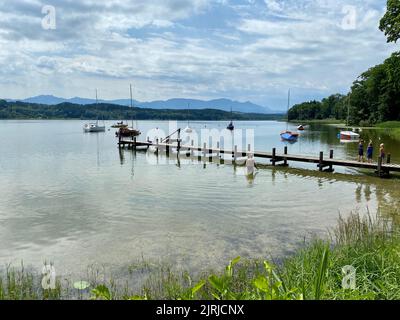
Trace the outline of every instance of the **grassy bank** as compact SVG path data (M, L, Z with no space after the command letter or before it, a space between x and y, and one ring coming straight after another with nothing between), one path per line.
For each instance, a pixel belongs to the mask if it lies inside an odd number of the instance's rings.
M118 284L114 281L91 281L89 290L76 290L69 284L58 278L56 290L44 290L40 288L40 276L25 270L8 268L3 271L0 282L0 299L68 299L72 298L89 299L165 299L169 300L184 299L203 299L234 300L238 299L255 300L274 299L278 300L295 299L400 299L400 236L390 223L379 219L373 219L369 216L362 218L358 215L352 215L348 218L339 220L337 228L331 231L329 239L312 241L294 255L279 263L267 261L234 259L220 272L205 272L195 277L186 272L178 272L171 267L163 266L155 268L149 264L134 267L135 271L139 268L149 273L141 289L134 291L127 285ZM352 266L356 272L354 287L347 289L343 289L343 284L354 284L346 279L342 269L347 266Z
M400 140L400 121L390 121L388 122L378 123L376 127L380 129L390 130L390 134L391 134L393 138L398 139Z

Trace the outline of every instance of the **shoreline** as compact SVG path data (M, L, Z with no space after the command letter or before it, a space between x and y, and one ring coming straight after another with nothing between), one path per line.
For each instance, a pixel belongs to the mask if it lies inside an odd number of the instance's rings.
M242 259L238 257L230 261L224 271L202 270L197 276L182 270L175 270L170 266L161 264L157 266L145 261L134 266L129 272L144 275L143 285L120 284L112 278L107 280L91 279L87 282L80 280L63 279L57 278L54 289L41 289L41 274L21 269L10 268L0 273L0 300L30 299L37 300L84 300L88 299L105 300L271 300L384 300L400 297L400 272L397 266L400 262L400 257L395 249L400 245L400 238L397 226L393 223L380 218L378 214L373 217L368 213L362 216L358 213L352 213L346 218L339 217L337 226L329 231L329 237L314 239L297 249L294 254L280 261L256 259ZM343 287L343 275L342 271L345 267L356 271L354 287Z

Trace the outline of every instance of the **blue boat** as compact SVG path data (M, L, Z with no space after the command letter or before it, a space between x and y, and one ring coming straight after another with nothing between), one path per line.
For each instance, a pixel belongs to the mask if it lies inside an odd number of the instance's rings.
M295 132L287 131L285 131L281 133L281 136L282 140L293 142L297 141L299 134Z

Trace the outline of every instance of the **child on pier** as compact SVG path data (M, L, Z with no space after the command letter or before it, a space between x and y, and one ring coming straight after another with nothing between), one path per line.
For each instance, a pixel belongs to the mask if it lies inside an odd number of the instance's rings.
M373 159L373 144L371 140L370 142L367 149L367 157L368 163L372 163Z
M382 160L383 163L383 159L384 161L386 154L384 153L386 153L385 149L385 145L382 143L380 146L380 157Z
M360 162L364 162L364 141L361 139L360 138L358 149L358 156L359 154L358 161Z

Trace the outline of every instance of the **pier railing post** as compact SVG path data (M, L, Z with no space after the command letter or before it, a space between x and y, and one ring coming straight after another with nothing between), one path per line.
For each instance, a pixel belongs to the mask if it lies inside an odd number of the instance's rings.
M272 151L272 165L275 166L276 164L276 148L273 148Z
M177 148L178 154L179 154L181 147L181 129L178 129L178 133Z
M391 154L389 153L387 157L387 164L391 164Z
M323 164L324 154L321 150L319 160L319 171L323 171Z
M332 160L334 157L334 150L330 150L330 159ZM331 163L329 167L329 171L332 172L333 172L333 164Z
M285 146L284 151L284 155L287 155L288 153L288 148L289 147ZM288 166L288 162L286 156L284 159L284 166Z

